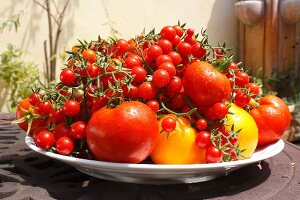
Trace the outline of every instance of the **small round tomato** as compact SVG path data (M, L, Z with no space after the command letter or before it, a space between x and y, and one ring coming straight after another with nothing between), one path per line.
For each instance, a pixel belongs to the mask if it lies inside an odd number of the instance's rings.
M159 104L157 100L150 100L145 104L148 106L156 113L159 109Z
M153 99L156 95L157 94L157 90L155 86L152 82L147 82L149 81L145 82L144 82L138 86L138 95L139 97L144 99L147 100Z
M254 98L259 94L260 90L259 85L255 83L249 83L246 85L246 89L247 87L249 91L249 95L253 98Z
M172 63L172 59L167 55L163 54L164 55L161 55L156 58L156 65L157 67L166 62Z
M69 86L73 86L76 80L76 76L73 70L68 68L63 70L62 70L60 74L60 81L65 85Z
M172 51L173 46L171 42L169 40L165 39L160 39L157 44L159 46L160 46L164 54L167 54Z
M51 132L47 131L42 131L37 135L36 140L36 142L37 146L44 150L46 150L50 148L54 145L55 141L54 135Z
M137 67L141 67L142 65L142 58L141 60L140 56L133 54L129 56L125 59L124 63L124 67L132 69L132 68Z
M205 155L206 159L208 163L217 163L221 162L221 161L223 157L222 152L218 148L214 146L211 146L207 148Z
M93 78L99 75L100 73L100 69L99 67L92 64L89 64L86 68L87 71L89 76L92 78Z
M70 128L63 122L62 122L58 124L54 127L53 132L55 139L57 140L62 137L65 136L69 136L70 134Z
M152 76L152 81L154 85L158 88L162 88L166 86L167 86L170 81L170 77L168 72L166 70L162 69L159 69L155 71Z
M72 140L68 137L63 137L59 138L56 142L55 147L56 145L56 150L59 154L64 155L68 155L73 152L74 148L74 144L73 140Z
M167 86L167 95L171 97L175 95L181 91L182 87L182 81L179 77L175 76L170 80L170 81L168 85Z
M172 41L175 37L177 34L176 29L175 31L174 27L170 26L167 26L163 27L160 33L161 37L170 41Z
M147 73L145 69L142 67L138 66L131 69L131 75L134 75L133 83L138 83L142 82L146 79Z
M210 133L206 131L200 131L199 134L198 132L195 140L195 144L196 143L198 147L203 148L208 148L212 143L210 137Z
M183 36L184 32L183 28L179 25L174 25L173 28L175 29L176 33L179 37Z
M251 99L251 97L245 94L244 91L240 90L236 90L235 92L234 103L238 106L243 108L247 106L249 103Z
M67 100L63 106L63 108L62 106L63 112L66 116L73 117L77 115L78 115L78 114L80 110L80 105L77 101L73 100Z
M49 116L48 120L49 122L58 123L62 122L64 119L64 115L62 110L61 108L59 109L52 109Z
M178 93L171 98L171 102L172 108L180 110L181 109L186 105L186 99L185 101L186 95L183 93L180 92Z
M95 51L94 51L90 49L85 49L82 53L82 55L83 59L89 62L90 63L94 63L96 61L97 57Z
M122 54L126 53L129 49L129 45L127 41L123 39L119 39L116 44L117 44L117 52L118 54Z
M193 43L191 50L192 55L196 57L197 58L201 59L206 53L206 50L204 49L203 48L199 42L198 42L194 44Z
M35 108L36 112L42 116L47 116L51 113L52 109L52 107L49 101L43 101L45 102L40 102L36 104Z
M131 86L128 91L127 95L130 99L131 100L137 100L139 96L138 88L136 86L132 85ZM143 92L144 89L143 88L141 92Z
M168 55L171 59L173 64L175 65L173 66L176 66L180 64L182 60L182 59L179 53L175 51L171 51L173 52L169 52Z
M41 102L42 96L40 93L33 93L28 97L29 99L29 101L32 106L34 106L38 103Z
M177 45L181 42L181 38L177 35L176 35L172 42L172 45L176 47L177 46L179 46Z
M241 71L235 73L235 84L240 87L242 87L249 83L249 75L247 73L243 72L239 72Z
M174 65L170 62L165 62L163 63L157 68L161 69L166 70L168 73L171 79L172 78L176 75L176 69Z
M207 121L204 119L200 119L196 121L196 125L199 130L201 131L206 129L208 124L207 125Z
M148 59L151 61L155 60L158 56L162 55L163 52L162 51L161 47L157 45L152 45L148 48L147 53Z
M181 42L178 46L178 52L182 57L186 57L191 54L192 50L192 48L191 44L190 44L186 42Z
M85 123L81 121L78 121L74 123L71 126L70 135L75 139L84 139L86 136L86 125L87 127L86 123Z
M219 102L215 104L214 104L212 108L213 114L216 119L223 119L228 113L228 107L225 103Z
M173 118L169 117L168 117L163 120L161 125L163 130L166 132L170 132L173 131L176 127L176 122Z

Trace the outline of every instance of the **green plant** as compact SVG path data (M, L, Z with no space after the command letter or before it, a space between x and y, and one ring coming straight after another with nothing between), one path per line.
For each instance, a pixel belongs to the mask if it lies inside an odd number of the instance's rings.
M20 100L26 98L32 92L29 86L31 86L38 81L39 73L36 65L32 62L26 62L21 59L24 53L21 49L15 47L11 44L8 44L6 50L0 54L0 78L4 80L8 85L11 91L10 93L10 97L9 101L11 102L11 108L14 108Z
M20 18L23 12L24 11L20 11L19 13L14 15L8 19L0 23L0 33L3 33L4 30L7 29L10 31L14 26L15 31L17 31L17 30L20 25Z

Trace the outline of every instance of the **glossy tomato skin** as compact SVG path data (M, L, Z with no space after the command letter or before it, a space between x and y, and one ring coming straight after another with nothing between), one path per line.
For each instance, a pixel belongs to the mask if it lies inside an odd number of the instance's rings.
M24 110L28 111L29 110L31 106L28 98L23 99L18 105L18 107L16 111L16 119L20 119L20 118L24 117L24 114L21 108ZM33 119L30 131L28 132L31 133L32 133L37 129L41 127L45 127L47 123L47 119L38 118L34 118L36 119ZM22 130L27 131L28 127L28 123L26 120L25 122L19 123L18 124L18 125ZM32 111L35 113L37 113L34 110Z
M129 102L125 102L113 109L107 108L100 109L95 113L93 115L88 123L86 131L87 135L87 143L95 159L104 161L128 163L138 163L147 158L154 148L158 138L159 134L158 122L155 114L150 107L140 102L134 101Z
M229 79L223 74L218 71L210 64L206 62L201 61L197 61L188 66L184 74L183 79L183 84L184 90L191 98L194 103L198 106L209 106L219 102L223 102L229 98L231 93L231 88Z
M269 95L264 97L259 100L259 107L255 108L250 111L251 116L253 117L257 125L259 133L258 144L261 146L270 144L275 142L282 136L284 132L288 127L290 123L291 119L291 115L287 106L283 100L273 95Z

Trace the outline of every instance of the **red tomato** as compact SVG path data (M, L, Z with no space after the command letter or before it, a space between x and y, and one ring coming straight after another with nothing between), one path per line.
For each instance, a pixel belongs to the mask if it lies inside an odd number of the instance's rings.
M168 117L164 119L163 120L161 125L163 130L163 131L167 132L171 132L172 131L176 128L176 122L172 117Z
M161 31L160 33L161 37L170 41L172 41L175 37L177 34L176 29L175 31L174 27L170 26L165 26Z
M207 162L210 163L217 163L221 162L223 156L221 151L216 147L215 146L211 146L209 147L208 147L205 154Z
M173 28L175 29L176 33L179 37L183 36L184 32L183 28L182 27L178 25L174 25Z
M247 89L248 87L249 91L249 95L253 98L254 98L259 94L260 90L259 85L255 83L248 83L246 86Z
M164 55L160 55L160 56L156 58L156 65L157 67L166 62L172 63L172 61L171 57L168 56L168 55L162 54Z
M55 141L54 135L51 132L47 131L41 131L37 136L35 141L36 141L37 146L44 150L46 150L50 148L54 145Z
M290 123L291 119L291 115L287 106L285 102L281 99L273 95L269 95L264 97L259 100L259 106L251 110L250 113L255 121L258 128L259 136L258 141L258 145L265 145L273 143L277 141L288 127Z
M138 95L139 97L144 99L147 100L153 99L156 95L157 94L157 90L155 86L152 82L144 82L138 86Z
M117 54L122 54L126 53L129 49L129 45L127 41L123 39L119 39L116 44L117 44Z
M192 48L191 44L190 44L186 42L181 42L178 46L178 52L182 57L186 57L191 54L192 50Z
M196 121L196 125L199 130L205 130L207 128L207 124L208 125L206 120L204 119L200 119Z
M64 155L68 155L73 152L74 148L74 144L73 140L69 139L71 138L66 137L62 137L57 140L55 146L56 144L56 150L59 154Z
M85 123L81 121L78 121L76 122L71 125L70 134L74 139L84 139L86 136L86 123Z
M231 88L229 79L223 74L218 71L210 64L202 61L198 61L193 63L187 67L183 77L183 84L184 90L191 98L194 103L198 106L209 106L219 102L224 102L230 97L231 93Z
M162 51L161 47L160 47L157 45L152 45L148 48L147 53L148 59L151 61L155 60L158 56L162 55L163 52Z
M155 71L152 76L153 77L152 80L153 84L158 88L162 88L166 86L167 86L170 81L170 77L168 72L166 70L162 69L159 69Z
M155 113L159 110L159 104L157 100L149 100L146 105L150 107Z
M57 140L62 137L65 136L69 136L70 134L70 128L63 122L62 122L58 124L54 127L53 132L55 139Z
M206 131L202 131L198 133L197 134L195 141L198 147L203 148L208 148L212 143L210 137L210 133Z
M64 119L64 115L62 110L61 108L59 109L52 109L52 111L50 113L48 120L49 122L58 123L62 122Z
M163 63L157 68L162 69L163 69L167 71L171 79L172 78L176 75L176 69L174 65L170 62L165 62Z
M185 101L186 95L183 93L180 92L176 94L177 95L172 96L171 102L172 100L171 106L172 104L172 108L179 110L183 108L186 104L186 99Z
M221 119L225 118L225 117L228 113L228 107L225 103L219 102L215 104L214 104L212 108L213 114L216 119Z
M51 113L52 109L52 107L49 101L44 101L46 102L40 102L36 104L35 109L38 114L42 116L47 116Z
M171 97L175 95L181 91L182 89L182 81L178 76L174 76L170 81L168 85L167 86L167 92L166 92L169 97Z
M29 99L29 101L32 106L34 106L41 101L42 95L39 93L33 93L28 97Z
M133 83L139 83L144 81L147 75L147 74L146 70L142 67L136 66L138 67L133 67L131 70L131 75L134 75L135 76L133 80Z
M160 39L157 44L159 46L160 46L164 54L167 54L172 51L173 46L171 42L169 40L165 39Z
M80 109L80 105L77 101L73 100L70 100L66 101L62 108L63 109L63 113L68 116L70 117L74 117L75 116L79 113Z
M242 87L249 83L249 77L247 73L243 72L236 72L235 75L235 83L237 86Z
M146 105L140 102L134 101L129 102L125 102L113 109L107 108L101 109L95 113L93 115L88 123L87 130L87 143L94 157L99 160L114 162L138 163L147 158L154 148L159 135L159 128L155 113Z
M69 86L73 86L75 82L76 78L76 76L73 70L68 68L63 70L62 70L60 74L60 81L65 85Z
M197 42L198 43L193 44L192 47L191 51L192 55L196 57L197 58L201 59L206 53L206 50L202 48L201 44Z
M182 59L179 53L175 51L171 51L173 52L169 52L168 55L171 59L173 64L175 65L173 66L176 66L180 64L182 60Z

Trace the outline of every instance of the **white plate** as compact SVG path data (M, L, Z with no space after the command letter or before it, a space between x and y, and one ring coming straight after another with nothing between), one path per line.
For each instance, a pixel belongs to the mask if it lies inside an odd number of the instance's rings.
M264 148L256 151L250 159L229 162L210 164L167 165L149 164L138 164L116 163L83 159L60 155L42 150L35 145L32 138L27 136L25 139L26 144L33 150L47 156L64 162L76 168L80 171L89 175L103 179L122 182L146 184L167 184L188 183L192 183L210 180L229 173L244 166L269 158L281 152L284 147L284 143L281 139L275 143Z

